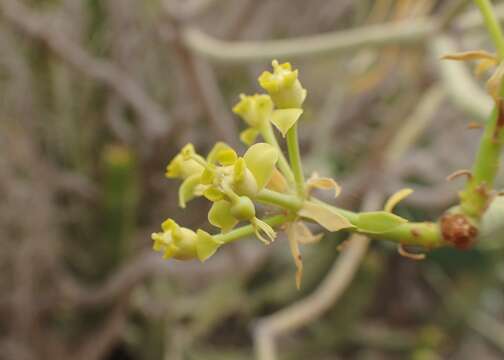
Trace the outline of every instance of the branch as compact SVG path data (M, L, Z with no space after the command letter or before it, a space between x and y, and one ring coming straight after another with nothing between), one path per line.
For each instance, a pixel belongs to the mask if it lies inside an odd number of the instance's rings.
M106 319L102 327L93 331L93 335L87 336L87 340L79 346L75 353L71 357L77 360L97 360L105 358L105 356L112 348L120 337L122 332L124 329L128 314L128 296L119 299L118 302L111 311L110 315Z
M195 28L189 27L185 29L183 35L186 46L199 55L216 62L233 63L242 63L256 61L268 61L274 58L283 59L287 58L292 59L309 56L319 56L346 52L364 47L376 47L390 44L413 43L418 42L433 34L437 27L433 20L420 20L398 22L384 25L373 25L362 28L284 40L230 42L214 38Z
M172 126L167 115L164 111L144 90L137 82L115 64L102 60L96 59L85 50L59 32L52 30L50 25L44 19L16 0L1 0L0 9L5 20L26 36L42 42L65 62L93 80L102 83L115 92L144 120L140 125L145 136L149 138L158 138L168 132Z
M215 62L232 63L242 63L258 61L269 61L274 58L287 58L292 59L311 56L333 55L366 47L379 47L392 44L398 45L403 44L415 44L432 40L432 36L436 34L444 26L443 19L439 21L431 18L414 19L397 22L367 26L359 28L297 38L281 40L231 42L214 38L195 28L189 27L185 29L183 36L186 46L199 55ZM453 24L459 29L468 31L482 26L482 20L478 11L470 11ZM497 7L496 15L499 20L504 20L504 5Z
M228 269L236 266L235 260L230 253L223 253L218 259L202 264L196 261L192 262L167 262L158 254L149 249L121 267L108 279L101 285L93 287L82 285L69 275L62 276L59 285L62 298L58 300L73 306L89 307L111 303L116 299L122 296L151 276L157 276L166 275L179 280L183 283L194 283L196 278L200 282L210 277L219 276ZM256 267L263 257L263 249L251 245L251 248L245 247L241 260L239 272L245 276ZM48 299L52 306L55 299Z

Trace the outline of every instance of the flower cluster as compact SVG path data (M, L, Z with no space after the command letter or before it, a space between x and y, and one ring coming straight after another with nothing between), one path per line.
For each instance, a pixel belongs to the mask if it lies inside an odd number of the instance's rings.
M220 234L212 235L202 230L193 231L178 225L170 218L162 224L162 232L152 234L154 250L162 252L165 258L184 260L197 258L203 261L210 257L221 246L230 241L253 234L267 245L277 237L273 226L281 226L285 231L297 270L296 285L300 286L303 266L299 245L317 242L323 236L313 234L305 222L315 222L327 230L333 232L343 229L362 229L370 233L380 233L402 224L404 220L386 211L355 215L353 223L340 211L312 197L313 189L333 190L336 198L342 189L333 179L312 175L305 183L296 136L288 136L289 130L294 129L303 112L302 105L306 97L306 91L299 82L297 70L293 70L289 63L280 64L273 60L273 72L264 71L259 78L259 84L268 94L241 95L240 100L233 108L233 112L243 119L247 127L240 135L241 140L249 147L241 157L227 144L218 142L206 156L199 155L192 144L186 144L166 167L166 177L182 180L179 190L179 206L185 208L188 202L197 197L203 197L212 203L208 216L209 223L220 230ZM255 207L258 202L280 208L277 216L266 219L259 218ZM286 140L289 151L289 160L284 156L275 135L275 127ZM387 225L380 228L376 218ZM248 223L238 229L234 229L240 223ZM260 136L264 142L256 142Z

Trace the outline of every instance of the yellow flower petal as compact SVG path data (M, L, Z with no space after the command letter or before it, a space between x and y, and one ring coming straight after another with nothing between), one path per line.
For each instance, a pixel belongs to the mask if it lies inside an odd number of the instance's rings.
M266 143L258 143L251 146L243 156L248 169L249 169L255 178L259 190L263 188L269 181L273 175L274 168L279 156L278 151L274 146Z
M396 205L404 199L413 193L413 189L406 188L398 191L389 197L383 209L387 212L392 212Z
M331 208L323 205L310 202L306 202L301 210L298 212L299 216L314 220L329 231L334 232L347 228L353 228L354 226L343 216Z
M233 107L233 112L241 117L250 127L258 129L269 120L269 118L273 109L273 102L270 96L265 94L256 94L252 96L247 96L241 93L240 98L240 102Z
M167 231L173 231L178 229L179 227L177 223L172 219L167 219L161 224L161 228L166 232Z
M280 109L274 111L271 117L271 121L275 126L281 133L284 138L288 131L298 120L303 113L303 109L294 108L296 109Z
M208 219L211 224L221 229L225 233L232 229L238 222L236 218L232 216L231 211L231 203L225 200L218 200L220 201L214 202L208 214Z
M234 164L238 158L237 154L234 150L230 148L231 149L227 149L219 151L216 156L217 160L221 165L225 166L229 166Z
M179 189L178 193L179 205L182 209L186 207L186 203L193 199L196 196L195 191L196 188L200 183L201 176L197 174L194 174L183 181Z
M216 163L218 159L218 155L221 151L228 150L232 150L232 148L227 144L223 142L217 142L210 151L207 156L207 160L210 164L214 164Z
M207 199L212 202L215 202L223 199L224 197L223 193L219 190L214 187L210 187L203 192L203 196Z
M174 157L167 166L166 169L165 176L168 178L179 178L184 179L192 175L196 174L200 174L204 169L202 165L192 158L192 156L199 158L194 149L194 145L190 144L185 145L181 152Z
M255 128L249 127L243 131L239 134L240 139L245 145L250 146L255 143L256 140L259 134L259 131Z

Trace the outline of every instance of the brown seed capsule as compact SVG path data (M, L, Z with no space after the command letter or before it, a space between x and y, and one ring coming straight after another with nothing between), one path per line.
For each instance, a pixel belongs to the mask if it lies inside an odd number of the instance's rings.
M444 239L455 247L461 250L466 250L472 247L478 234L478 230L465 215L461 214L446 213L441 219L441 230Z

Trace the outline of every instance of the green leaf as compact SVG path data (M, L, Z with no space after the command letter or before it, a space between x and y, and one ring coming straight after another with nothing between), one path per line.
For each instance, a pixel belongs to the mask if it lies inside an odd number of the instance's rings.
M271 121L275 126L281 133L283 137L285 137L289 129L296 123L303 112L302 109L295 108L293 109L283 109L275 110L272 115Z
M354 227L350 221L336 211L326 206L319 204L308 202L306 202L298 213L300 216L311 219L318 223L329 231L334 232L347 228L352 228Z
M403 224L408 222L408 220L391 213L384 211L378 211L374 212L368 212L360 213L354 223L358 230L369 233L376 234L384 233L390 231Z

